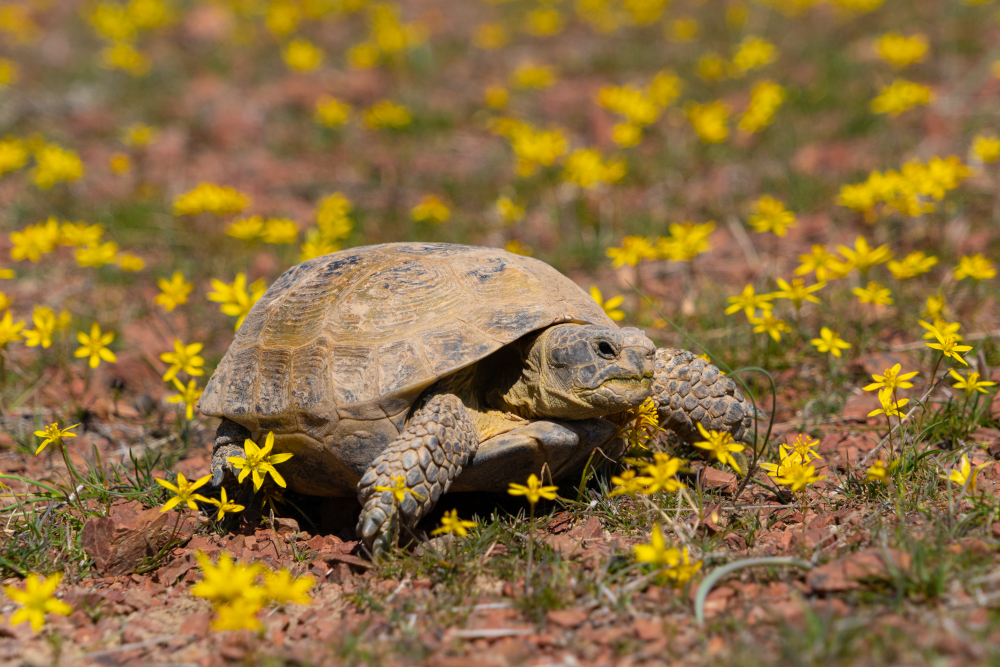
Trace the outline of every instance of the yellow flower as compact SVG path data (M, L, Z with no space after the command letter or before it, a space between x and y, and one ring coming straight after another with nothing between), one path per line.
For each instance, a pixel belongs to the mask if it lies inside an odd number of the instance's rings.
M220 553L217 566L213 564L208 556L199 550L195 555L203 573L203 579L194 585L189 591L192 596L209 600L215 606L230 604L241 600L257 603L266 595L265 590L253 584L263 569L260 563L249 564L235 563L229 554L224 551Z
M137 78L145 76L151 70L151 62L149 58L137 50L130 42L118 42L101 50L102 66L108 69L118 69L126 72L132 76Z
M130 272L135 272L142 271L145 267L145 262L142 258L130 253L121 253L118 258L118 264L123 271Z
M226 234L232 237L246 241L252 241L257 239L263 231L264 225L263 219L259 216L253 216L236 220L227 225Z
M981 254L977 254L970 256L964 256L960 258L958 266L954 270L955 279L960 280L971 278L976 284L982 280L992 278L996 276L997 272L991 261L986 258Z
M154 142L158 137L158 131L154 128L143 123L134 123L125 129L122 136L122 141L127 145L138 148L146 146Z
M579 149L568 155L563 176L564 180L587 189L592 189L601 184L608 184L618 182L626 174L626 166L624 160L602 161L600 154L596 149Z
M363 121L369 128L374 129L386 128L401 129L409 125L412 121L412 116L407 107L395 104L387 99L377 103L365 111L363 115Z
M606 249L606 255L613 260L612 267L617 269L624 265L635 266L643 259L655 259L657 256L656 250L648 240L642 237L636 236L627 236L622 239L622 243L621 247L614 247Z
M924 311L922 312L922 316L935 319L939 319L943 316L946 303L942 294L928 296L927 298Z
M669 69L665 69L658 72L649 83L646 89L646 97L659 107L664 108L673 103L681 94L683 86L682 80L678 77L674 71Z
M979 373L970 371L965 378L960 375L953 369L949 369L949 374L957 381L953 386L958 389L963 389L968 397L977 391L984 394L989 393L983 387L994 386L998 383L991 381L979 382Z
M265 15L265 26L270 33L278 38L291 34L298 26L301 19L301 13L298 4L289 0L275 0L268 5Z
M13 137L7 137L0 141L0 176L12 171L15 171L23 167L27 162L29 155L28 149L22 141Z
M473 521L463 520L458 517L457 509L453 509L450 514L446 511L441 519L441 526L435 530L431 531L431 535L450 534L454 534L460 537L465 537L468 533L467 528L474 528L477 524Z
M323 198L317 203L316 220L323 238L328 241L334 242L349 237L353 228L353 223L349 217L352 210L352 204L349 199L340 192L336 192Z
M432 224L439 224L448 220L451 215L451 211L444 203L441 199L434 195L424 195L419 203L411 209L411 219L417 222L428 222Z
M971 492L975 492L978 475L981 470L991 465L993 461L988 461L979 465L973 470L967 455L963 455L960 461L959 469L952 469L948 475L940 475L941 479L948 481L949 480L959 486L966 489Z
M50 348L52 341L52 337L57 328L58 324L57 318L55 313L52 309L42 306L35 306L32 317L35 328L22 331L25 338L25 346L30 347L40 346L44 349Z
M790 488L792 492L797 492L814 483L827 478L827 476L821 476L816 474L816 469L813 465L805 464L800 461L792 462L785 474L775 478L775 482Z
M183 402L185 405L185 415L188 420L193 419L193 409L203 392L197 385L194 379L190 379L186 387L174 376L172 379L174 385L180 393L178 394L169 396L166 400L170 403L179 403Z
M193 283L185 282L182 272L174 272L170 281L164 278L158 279L157 284L161 292L155 298L155 302L160 305L168 312L172 312L176 306L185 304L190 293L194 287Z
M766 333L778 343L781 339L781 333L790 333L792 330L783 319L776 318L769 312L763 312L761 317L752 317L748 318L750 323L754 325L754 333Z
M954 335L943 335L936 327L931 330L937 340L934 342L926 343L927 347L940 350L943 356L951 358L967 366L969 365L960 354L972 350L972 346L958 344L960 339Z
M562 131L555 129L546 131L533 129L529 124L519 124L511 130L508 136L511 146L518 158L518 163L516 169L518 176L527 177L532 175L541 167L548 167L553 165L557 159L567 152L568 142Z
M649 563L655 567L661 567L668 564L668 552L677 550L667 549L663 535L659 524L655 524L650 536L650 543L637 545L633 546L637 562Z
M290 69L301 72L308 72L319 68L324 56L323 51L308 40L304 39L296 39L287 44L282 52L283 60Z
M932 340L936 338L938 334L945 336L954 335L956 340L960 341L964 338L958 333L962 325L957 322L948 322L939 318L935 318L932 324L922 320L917 321L926 331L922 337L927 340Z
M880 481L884 482L888 479L889 471L885 463L880 460L878 460L866 470L866 481Z
M74 611L68 604L53 597L62 577L60 572L43 579L39 574L30 574L25 581L25 586L24 590L5 585L4 590L10 599L22 605L10 619L10 625L16 625L29 620L33 631L37 633L44 626L46 614L53 613L66 616Z
M23 320L14 322L9 310L4 313L2 320L0 318L0 348L5 348L8 343L22 340L22 336L19 332L24 328L25 324Z
M852 293L856 295L861 303L870 303L876 305L891 305L893 302L890 289L874 281L870 281L865 288L858 287L853 289Z
M684 109L688 119L702 143L722 143L729 137L728 120L730 110L728 106L720 101L703 104L691 103Z
M726 61L717 53L713 51L709 51L700 56L697 62L697 73L700 78L709 83L721 81L726 78Z
M221 490L221 499L201 498L204 502L215 505L219 509L216 520L221 521L224 517L226 513L235 513L244 511L245 507L234 502L228 499L226 490L223 486Z
M235 630L245 630L256 631L260 626L260 622L256 615L262 606L259 601L241 598L217 607L217 616L211 623L211 629L216 631Z
M206 501L201 495L195 493L195 491L205 485L212 477L212 475L207 475L196 480L189 482L182 473L178 473L176 485L164 479L158 478L154 478L158 484L175 494L172 498L168 499L161 508L161 512L167 512L181 504L186 504L189 509L197 511L196 500Z
M263 230L261 236L262 240L266 243L275 244L292 244L296 242L298 237L298 224L293 220L286 218L269 218L263 225Z
M56 447L62 449L64 446L63 438L76 438L77 434L70 432L80 424L76 424L60 429L56 421L45 428L45 429L33 432L35 436L43 439L36 450L35 456L42 452L49 444L54 443Z
M787 229L796 227L795 214L785 208L784 203L768 195L764 195L755 203L756 213L750 216L748 221L754 231L762 233L770 231L779 237L784 237L787 233Z
M637 478L647 487L641 491L647 496L660 491L675 492L686 486L675 477L685 462L684 460L664 453L656 452L654 456L654 463L646 465L643 469L644 477Z
M102 224L89 225L84 222L73 223L71 222L65 222L59 227L58 236L58 244L64 246L80 247L85 246L99 246L105 230ZM50 218L53 222L56 218Z
M740 468L732 454L741 452L746 448L742 445L735 443L730 433L711 430L707 430L698 422L697 427L705 441L692 443L697 447L707 450L721 463L730 465L737 473L742 472Z
M758 83L754 86L748 106L738 122L738 129L749 134L752 134L770 125L776 112L786 99L786 92L782 86L771 80L766 80Z
M102 266L115 263L119 248L117 243L113 241L109 241L95 246L86 246L76 248L74 255L78 266L82 268L86 267L99 268Z
M245 458L237 457L228 457L227 460L236 468L242 470L237 480L241 485L248 475L252 475L252 479L255 490L259 490L269 473L276 483L284 489L286 482L273 466L291 459L293 455L289 453L270 454L274 441L273 432L268 432L264 448L259 448L255 442L248 438L244 441Z
M232 284L227 284L219 280L213 279L211 283L214 291L210 292L207 296L210 301L220 303L220 311L224 314L237 317L235 329L239 328L255 303L262 297L266 290L263 279L259 279L250 285L250 291L247 290L245 273L238 273Z
M872 417L880 414L884 414L888 417L894 416L903 420L904 416L899 409L903 407L910 401L906 398L896 401L893 400L893 391L889 389L881 389L878 393L878 397L882 408L871 411L867 416Z
M302 245L299 261L303 262L318 257L336 252L340 249L339 244L330 241L325 238L319 230L313 229L307 230L306 240Z
M817 348L819 352L825 353L829 353L836 357L841 357L841 350L851 348L850 344L840 338L839 334L826 327L821 327L820 338L811 339L810 343Z
M887 33L880 37L877 43L877 49L879 57L897 69L902 69L909 65L921 62L925 59L928 48L928 41L925 35L919 34L907 37L895 32Z
M293 577L289 570L283 568L277 571L269 571L264 573L264 581L265 595L267 599L280 605L292 604L309 605L313 599L306 594L315 585L315 579L309 576Z
M904 280L921 275L929 271L932 267L938 263L938 258L933 256L926 256L925 253L919 251L908 254L902 261L890 260L887 265L890 271L897 280Z
M544 89L554 84L556 79L555 74L551 67L528 62L520 65L511 73L509 82L511 87L517 89Z
M131 160L127 154L121 152L117 152L112 154L109 160L109 165L113 174L119 175L127 173L131 170Z
M676 585L681 586L685 584L699 571L702 566L702 561L691 562L688 548L686 545L682 550L674 549L668 550L666 557L667 563L669 567L664 571L664 575L669 579L673 580Z
M542 37L555 35L562 31L564 25L564 21L562 16L557 9L550 8L542 8L529 11L526 16L526 32L531 35L538 37Z
M598 305L600 305L609 318L615 321L622 321L625 317L625 312L618 308L623 302L624 297L620 295L604 301L602 294L597 286L591 286L589 291L590 295Z
M348 122L352 108L350 105L330 96L324 95L317 101L314 114L314 119L319 123L331 128L337 128L342 126Z
M886 244L872 250L867 241L864 237L858 236L855 241L855 246L853 250L843 245L838 245L838 250L852 268L857 268L862 275L867 275L868 270L873 266L886 262L893 257Z
M180 339L173 339L174 352L161 353L158 358L171 365L163 377L164 382L172 381L181 370L191 376L201 376L205 373L201 367L206 361L198 354L203 348L203 343L193 343L187 346Z
M748 318L753 317L758 309L766 311L772 310L774 306L770 301L775 297L772 293L756 294L754 286L747 284L740 295L728 297L728 300L731 305L726 308L725 314L734 314L742 309Z
M804 283L804 279L793 279L791 284L781 278L777 278L776 281L781 290L771 293L772 298L780 298L789 299L796 310L800 309L804 301L808 301L814 303L820 303L819 299L812 294L824 287L825 283L817 283L807 287Z
M741 42L737 51L732 58L732 65L733 75L738 78L753 70L761 68L777 60L777 49L773 44L764 39L758 37L748 36Z
M974 139L972 147L972 151L983 163L991 163L1000 159L1000 138L993 136L977 135ZM2 166L0 166L0 173L2 173ZM1 164L3 159L0 159Z
M510 253L529 257L532 256L532 248L529 246L516 239L512 239L505 244L504 249Z
M909 380L917 375L917 371L900 374L902 364L898 363L893 366L884 370L882 375L872 375L874 382L864 387L864 391L883 390L894 392L899 388L912 388L913 384L907 380Z
M514 200L507 196L503 195L497 199L494 205L497 212L500 216L502 221L506 224L510 224L522 220L525 214L525 208L517 204Z
M527 485L523 485L514 483L509 484L508 494L514 496L525 496L530 504L534 506L540 499L553 500L557 497L558 486L543 486L535 474L531 474L527 481Z
M622 472L620 476L611 476L611 483L615 486L608 494L609 497L614 497L620 495L626 495L633 497L643 489L651 480L644 477L637 477L636 471L630 469Z
M77 338L81 346L74 352L74 356L78 358L89 357L89 366L96 369L102 360L112 363L117 363L117 358L106 346L113 341L116 336L112 333L102 333L98 324L94 321L89 335L81 331L77 331Z
M669 25L668 38L675 42L681 43L694 41L697 37L699 32L699 24L698 20L690 16L680 16L672 21Z
M657 238L656 254L659 258L682 262L689 261L701 254L711 250L711 244L709 238L715 227L715 223L711 221L699 224L687 221L681 224L671 223L669 227L670 236Z
M508 41L507 31L501 23L486 23L477 25L474 31L472 42L478 48L485 50L496 50L504 47Z
M240 212L251 204L251 198L233 188L204 182L193 189L175 198L173 205L174 215L194 215L205 212L221 216Z
M929 87L903 79L897 79L890 85L882 88L878 96L871 101L870 107L873 112L879 114L887 114L894 117L917 106L925 106L934 100L934 95Z
M494 109L503 109L507 106L509 99L509 92L503 85L489 85L484 92L484 100L487 105Z
M405 494L409 493L421 500L426 499L421 494L406 486L406 478L402 475L398 475L393 478L394 486L375 486L374 490L380 492L391 492L396 503L402 503L405 499Z
M842 263L836 260L836 256L826 250L825 246L818 244L813 244L810 254L799 254L800 266L795 269L795 275L805 275L814 272L819 283L841 276L845 267Z
M35 151L36 168L34 177L36 186L44 190L50 189L59 182L73 182L80 179L84 172L84 166L78 154L71 150L63 148L56 144L44 144Z
M19 79L19 69L17 63L5 58L0 58L0 91L16 83Z
M599 90L597 100L599 105L623 116L627 119L629 124L638 128L653 123L660 115L660 107L667 104L659 104L653 100L650 93L642 90L635 86L628 85L619 87L605 86ZM671 99L668 91L658 91L665 99Z

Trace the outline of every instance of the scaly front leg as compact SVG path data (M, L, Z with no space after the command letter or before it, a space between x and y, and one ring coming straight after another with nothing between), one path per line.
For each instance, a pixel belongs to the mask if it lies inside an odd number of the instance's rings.
M656 351L654 381L651 395L656 405L661 426L672 430L689 442L703 439L696 427L698 423L707 429L729 432L735 440L753 445L754 430L752 420L763 416L745 399L731 379L725 377L718 368L688 351L662 348Z
M373 463L358 485L358 498L363 507L356 532L375 555L388 550L396 543L400 525L412 528L429 512L477 450L479 442L475 426L461 400L452 394L443 394L432 397L412 416L403 432ZM396 478L402 478L406 490L399 501L392 490L376 490L376 486L391 489L397 486Z

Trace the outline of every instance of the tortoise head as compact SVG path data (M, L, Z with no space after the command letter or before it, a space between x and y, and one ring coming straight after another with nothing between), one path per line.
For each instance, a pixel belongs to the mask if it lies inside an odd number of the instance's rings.
M508 407L522 416L573 419L583 419L618 413L638 406L649 396L653 379L655 346L639 329L591 325L567 325L550 326L526 345L522 352L524 363L521 378L504 394L503 401Z

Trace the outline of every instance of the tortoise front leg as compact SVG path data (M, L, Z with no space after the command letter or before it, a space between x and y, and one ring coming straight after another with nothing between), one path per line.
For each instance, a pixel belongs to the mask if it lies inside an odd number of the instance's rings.
M232 464L227 461L227 457L235 457L246 458L243 442L251 437L250 431L245 427L227 418L223 418L217 430L210 470L213 476L212 485L220 488L224 483L229 487L235 487L237 483L237 474Z
M753 445L753 418L761 416L751 403L745 399L731 379L725 377L718 368L688 351L662 348L656 351L652 397L656 405L661 426L672 430L690 443L703 439L696 427L697 422L707 429L729 432L735 440Z
M479 443L477 431L462 401L456 395L442 394L433 397L411 417L403 433L376 458L358 484L358 498L363 507L356 532L375 555L390 549L397 541L399 524L412 528L429 512L476 451ZM390 489L397 486L396 478L402 478L406 490L400 502L391 490L376 490L376 486Z

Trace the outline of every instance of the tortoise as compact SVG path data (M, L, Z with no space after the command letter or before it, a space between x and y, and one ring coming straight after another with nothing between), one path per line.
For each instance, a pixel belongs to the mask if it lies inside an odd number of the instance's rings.
M362 506L357 533L375 553L392 546L401 526L414 526L447 491L501 492L534 474L557 480L581 469L599 448L611 457L622 455L615 417L653 397L661 424L689 441L698 440L697 423L747 441L756 410L717 368L687 351L657 347L637 328L620 328L581 287L542 261L497 249L448 244L394 243L349 249L310 260L288 269L253 306L206 387L199 406L202 413L220 418L211 465L215 486L232 482L231 456L244 456L243 443L274 433L274 451L294 454L280 469L290 490L312 496L357 496ZM389 490L401 475L408 489L399 503Z

